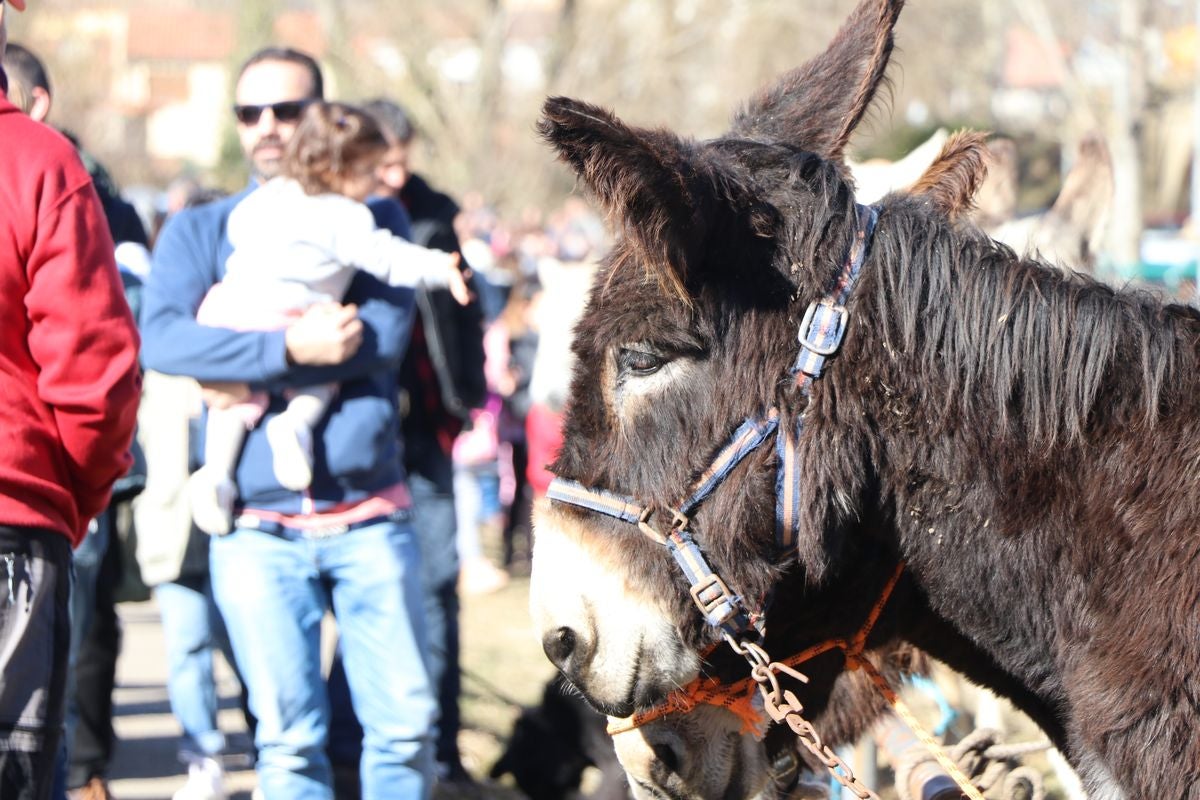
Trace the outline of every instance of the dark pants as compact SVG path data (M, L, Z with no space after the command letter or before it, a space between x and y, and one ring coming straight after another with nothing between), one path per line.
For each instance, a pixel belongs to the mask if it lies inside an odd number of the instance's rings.
M50 796L64 719L64 703L70 635L69 607L71 558L70 544L63 534L48 531L0 526L0 796L6 800L44 800Z
M531 518L532 494L527 475L529 454L526 440L522 437L511 442L512 466L515 484L512 503L507 511L503 536L503 566L507 569L513 566L515 558L515 536L518 528L523 528L527 540L523 559L527 562L531 560Z
M461 724L459 697L461 691L459 621L459 601L457 590L459 570L453 490L453 466L450 458L439 452L435 457L422 459L421 470L410 475L410 486L414 501L414 521L422 554L426 620L429 642L428 662L431 678L436 690L440 714L437 726L435 755L441 777L452 776L461 770L457 739Z
M116 608L116 593L122 578L121 546L116 529L116 508L110 507L103 514L99 522L108 526L107 544L96 576L93 606L88 628L84 633L76 659L75 674L75 702L78 716L69 752L67 788L83 787L93 776L106 777L115 742L113 726L113 695L117 657L120 649L121 633Z
M428 644L426 662L437 696L439 711L435 747L438 778L457 777L463 774L457 742L461 721L459 706L460 682L459 659L459 603L457 587L459 569L453 494L453 466L450 458L431 442L429 447L415 447L409 446L409 485L414 504L413 522L421 555L424 608ZM331 706L329 756L336 769L356 766L361 752L362 732L354 715L340 658L335 657L329 679L329 694Z

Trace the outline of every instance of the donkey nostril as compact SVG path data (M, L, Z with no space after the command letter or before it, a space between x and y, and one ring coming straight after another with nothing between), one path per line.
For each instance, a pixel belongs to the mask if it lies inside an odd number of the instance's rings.
M577 643L577 636L570 627L560 627L544 635L543 648L548 658L560 669L564 669L567 662L576 649Z
M653 745L652 749L658 762L671 773L675 774L679 774L680 764L679 756L674 748L666 744L659 743Z

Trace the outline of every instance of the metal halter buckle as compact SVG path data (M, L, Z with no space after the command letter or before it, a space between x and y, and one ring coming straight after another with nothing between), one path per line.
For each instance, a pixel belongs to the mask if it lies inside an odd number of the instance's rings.
M721 625L737 614L736 599L727 586L717 574L712 572L690 587L690 595L707 620L723 603L728 607L726 611L715 624ZM706 600L700 596L715 588L717 592Z
M798 341L800 346L820 356L831 356L839 349L845 332L848 319L848 311L845 306L827 298L810 303L801 322L798 332ZM827 345L821 345L813 342L810 338L812 334L811 328L819 306L823 306L836 315L836 325L830 333L832 337L831 343Z

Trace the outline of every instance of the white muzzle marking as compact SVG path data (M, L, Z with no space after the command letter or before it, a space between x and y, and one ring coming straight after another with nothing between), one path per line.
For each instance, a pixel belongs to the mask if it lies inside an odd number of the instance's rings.
M535 535L530 592L531 614L537 636L544 641L546 636L565 628L573 632L577 657L572 660L566 676L596 705L620 705L646 693L660 696L688 682L698 674L699 657L683 645L667 607L644 592L634 588L616 563L620 557L618 549L591 541L585 527L543 504L535 511Z

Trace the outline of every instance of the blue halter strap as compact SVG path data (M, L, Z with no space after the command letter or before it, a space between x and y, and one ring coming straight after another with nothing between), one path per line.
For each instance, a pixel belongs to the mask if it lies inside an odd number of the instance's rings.
M845 334L849 316L846 303L859 278L878 218L876 207L856 205L857 229L837 281L829 295L810 304L798 330L799 353L791 371L798 389L807 402L810 397L813 384L822 374L828 361L839 349ZM806 415L797 415L792 429L781 426L776 441L777 468L776 485L776 544L781 551L789 554L798 546L801 467L797 451Z
M732 592L708 564L688 527L690 522L689 514L707 498L745 457L756 450L777 429L778 413L773 410L765 418L746 420L693 486L686 499L669 509L673 517L671 527L663 533L650 524L654 509L640 504L633 498L586 487L577 482L561 478L552 480L547 493L549 499L570 504L635 524L649 537L667 548L689 583L690 593L708 623L728 634L738 636L753 628L762 633L762 615L751 611L741 596Z
M566 503L637 525L644 534L667 548L689 583L691 596L707 622L733 641L741 641L752 631L760 638L764 633L765 608L751 609L743 596L733 591L710 567L690 530L691 514L707 499L745 457L759 448L774 433L777 458L776 491L776 542L782 552L791 553L798 542L801 468L798 453L805 415L797 415L793 426L780 425L780 411L772 409L764 416L750 417L741 424L681 502L666 509L674 519L665 534L652 525L653 508L629 497L562 478L553 479L546 496L553 501ZM846 303L860 275L879 214L874 207L857 205L857 231L831 293L809 305L798 331L799 354L791 370L800 393L808 400L814 381L820 377L828 361L840 348L848 322Z

